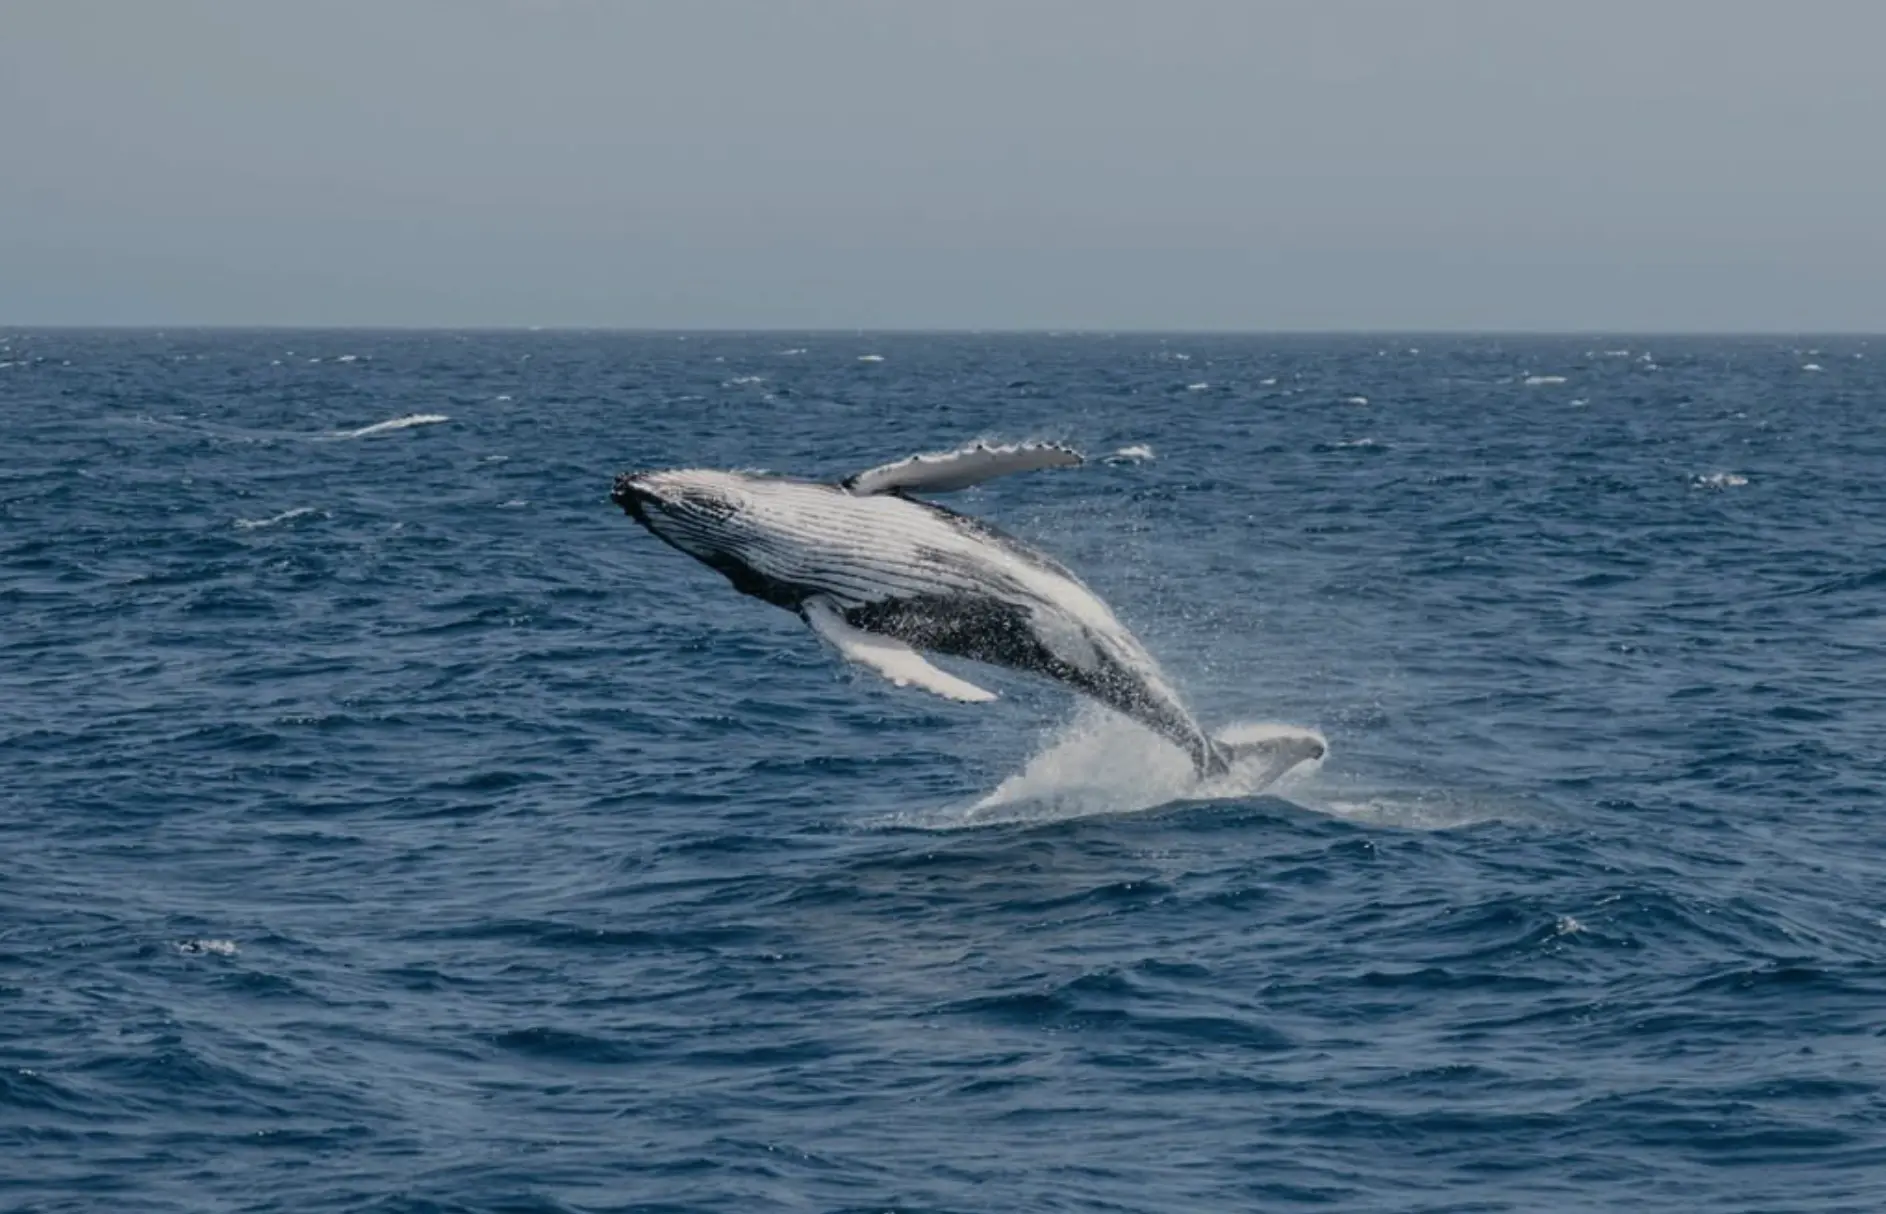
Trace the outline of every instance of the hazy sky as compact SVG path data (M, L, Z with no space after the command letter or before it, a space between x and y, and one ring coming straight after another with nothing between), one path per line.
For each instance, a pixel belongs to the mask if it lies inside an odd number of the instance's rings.
M1886 2L1868 0L676 0L0 0L0 324L220 323L703 327L1764 329L1886 331Z

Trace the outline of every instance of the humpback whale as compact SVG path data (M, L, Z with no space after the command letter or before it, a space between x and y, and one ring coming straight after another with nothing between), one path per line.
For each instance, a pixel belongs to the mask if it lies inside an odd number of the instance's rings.
M614 481L612 500L656 537L725 575L737 591L794 612L845 658L894 682L967 703L993 700L994 693L932 665L918 652L925 650L1046 676L1124 715L1185 750L1201 778L1226 774L1232 765L1262 758L1264 784L1325 751L1321 738L1304 730L1237 744L1212 737L1196 722L1147 650L1092 591L1060 563L989 524L913 496L957 491L1001 475L1082 464L1078 451L1052 443L976 444L953 451L912 456L830 483L743 472L689 469L624 473Z

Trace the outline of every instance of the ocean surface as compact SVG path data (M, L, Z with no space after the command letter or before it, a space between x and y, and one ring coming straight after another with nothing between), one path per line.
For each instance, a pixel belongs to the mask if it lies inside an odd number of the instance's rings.
M24 1211L1878 1211L1886 1192L1886 339L3 331L0 354L0 1209ZM1059 556L1117 608L1209 725L1277 721L1323 731L1327 761L1260 795L1202 798L1177 750L1040 680L954 663L1002 699L955 705L845 667L804 626L654 539L607 500L620 470L735 466L824 478L981 437L1074 442L1088 465L1001 480L948 499Z

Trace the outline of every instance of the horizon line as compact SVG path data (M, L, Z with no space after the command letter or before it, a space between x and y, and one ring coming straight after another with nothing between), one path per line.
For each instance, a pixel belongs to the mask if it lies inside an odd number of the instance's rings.
M1855 329L1685 328L1464 328L1309 328L1163 328L1056 326L983 327L963 326L909 327L674 326L473 324L198 323L0 323L0 330L19 332L277 332L563 334L606 334L648 336L748 336L769 335L906 337L915 336L1152 337L1523 337L1790 338L1813 337L1886 339L1886 330Z

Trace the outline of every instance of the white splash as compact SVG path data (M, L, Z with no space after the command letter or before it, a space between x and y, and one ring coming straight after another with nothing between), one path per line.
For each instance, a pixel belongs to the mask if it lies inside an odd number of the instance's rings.
M1567 382L1566 377L1555 375L1528 375L1523 381L1526 386L1534 386L1562 385Z
M1468 790L1403 787L1360 787L1344 782L1343 787L1326 780L1291 793L1290 801L1303 809L1364 825L1412 831L1434 831L1454 829L1495 821L1524 822L1540 820L1536 808L1528 808L1514 799Z
M198 955L205 954L228 957L236 955L240 949L234 941L223 939L187 939L176 943L177 950L186 955Z
M243 530L250 530L271 527L300 518L311 516L329 517L327 512L311 507L298 507L264 519L234 519L234 527Z
M1200 382L1191 383L1187 385L1187 390L1193 392L1200 392L1208 390L1210 386L1209 382Z
M1824 367L1817 363L1810 363L1803 364L1801 370L1805 372L1816 373L1824 371Z
M450 420L446 414L411 414L365 426L354 430L332 432L328 437L343 439L356 439L419 426L442 423Z
M1156 458L1154 451L1149 445L1141 444L1136 444L1117 449L1105 462L1112 463L1137 462L1149 461Z
M1307 782L1321 765L1320 761L1301 764L1275 783L1264 788L1265 761L1261 758L1237 765L1224 777L1200 781L1183 751L1124 718L1090 704L1082 704L1074 719L1054 732L1040 752L1028 760L1021 772L1002 781L994 790L970 806L905 817L896 824L931 829L950 829L1016 822L1047 822L1102 815L1126 814L1188 800L1238 799L1258 794L1283 795ZM1223 742L1246 743L1269 737L1302 735L1302 728L1268 723L1249 723L1228 727L1214 735Z
M1706 475L1698 476L1692 481L1697 487L1716 489L1744 486L1748 484L1748 479L1742 475L1726 472L1718 472Z
M352 363L358 361L358 356L354 354L346 354L338 357L336 361L342 363Z

